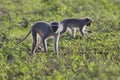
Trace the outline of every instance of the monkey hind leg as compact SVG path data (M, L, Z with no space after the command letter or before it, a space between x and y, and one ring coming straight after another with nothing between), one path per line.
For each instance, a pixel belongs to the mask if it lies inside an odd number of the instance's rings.
M37 43L36 48L37 46L37 51L41 51L42 49L42 43L41 38L39 34L37 34Z
M48 39L42 38L42 45L44 49L45 52L47 52L47 44L46 40Z
M44 48L41 41L37 46L37 51L44 51Z
M71 27L70 28L71 31L70 32L72 38L75 38L76 31L77 30Z
M36 32L32 32L32 37L33 41L32 42L32 46L31 55L33 55L35 53L37 44L37 33Z

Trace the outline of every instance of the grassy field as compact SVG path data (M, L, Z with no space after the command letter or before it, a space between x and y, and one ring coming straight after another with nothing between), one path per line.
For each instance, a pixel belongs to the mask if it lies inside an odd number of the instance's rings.
M120 0L0 0L0 80L120 80ZM13 48L18 39L19 39L26 35L32 24L36 22L37 21L44 21L48 22L55 21L62 21L63 19L70 18L83 18L85 17L89 17L93 20L92 25L88 28L93 31L92 32L91 34L86 33L84 38L81 38L79 31L77 32L76 37L75 39L71 38L69 33L68 32L61 36L59 42L59 56L56 56L53 52L53 40L51 39L48 40L48 51L47 53L43 52L37 52L34 56L30 57L28 53L31 49L31 36L28 38L15 49L17 50L13 50Z

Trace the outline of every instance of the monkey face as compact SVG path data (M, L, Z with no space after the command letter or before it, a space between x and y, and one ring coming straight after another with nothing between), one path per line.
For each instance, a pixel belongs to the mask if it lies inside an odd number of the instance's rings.
M92 20L88 18L85 18L86 26L90 26L92 22Z
M52 26L53 32L56 32L58 28L58 26Z
M57 22L52 22L51 24L53 32L56 32L59 26L59 23Z

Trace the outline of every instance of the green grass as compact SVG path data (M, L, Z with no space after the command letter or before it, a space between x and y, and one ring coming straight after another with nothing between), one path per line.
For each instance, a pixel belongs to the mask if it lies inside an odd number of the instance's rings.
M120 33L120 14L119 16L120 11L119 9L120 5L120 1L118 0L74 0L55 0L57 1L51 0L0 0L0 80L119 80L120 76L120 37L119 39ZM18 39L19 39L26 35L32 24L37 21L45 21L49 22L54 21L61 21L66 18L81 18L86 17L86 16L91 18L93 20L92 25L88 28L93 31L92 32L91 34L86 33L85 37L83 39L81 36L79 32L77 32L76 37L75 39L71 38L69 33L68 32L61 36L59 42L59 56L56 56L53 52L53 40L48 40L48 51L47 53L43 52L38 52L32 57L29 56L28 53L31 49L31 36L28 38L22 43L14 50L13 48ZM25 23L27 20L28 24L26 25Z

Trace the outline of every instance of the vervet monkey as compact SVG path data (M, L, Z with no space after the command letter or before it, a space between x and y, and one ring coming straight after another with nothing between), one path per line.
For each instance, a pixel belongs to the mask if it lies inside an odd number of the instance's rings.
M84 36L84 32L86 31L90 33L93 32L86 29L85 31L85 26L90 26L92 21L90 18L86 18L80 19L70 18L72 19L65 19L62 21L61 21L60 25L61 23L62 27L61 25L62 29L60 33L60 35L66 32L68 26L71 31L71 35L74 39L75 37L76 29L78 28L82 36Z
M42 47L43 47L45 52L47 52L47 42L46 42L48 38L48 37L53 36L54 40L54 53L57 54L58 54L58 42L60 35L59 27L59 23L57 22L53 22L49 23L45 22L35 22L37 23L33 24L32 28L31 28L26 36L21 40L17 43L17 45L27 38L30 34L31 32L32 36L32 47L31 54L29 55L33 55L35 53L36 49L40 44L40 47L42 43ZM40 36L37 36L38 35Z

